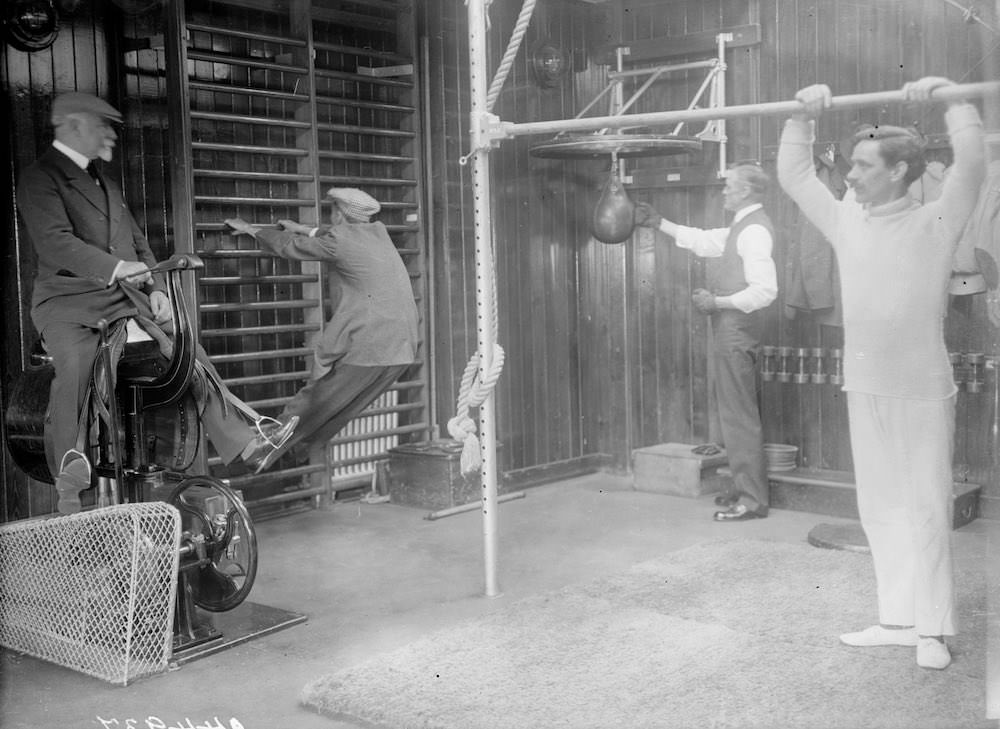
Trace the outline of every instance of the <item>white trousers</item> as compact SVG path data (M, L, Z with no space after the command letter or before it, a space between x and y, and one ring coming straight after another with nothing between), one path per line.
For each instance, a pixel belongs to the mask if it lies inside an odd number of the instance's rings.
M952 460L954 444L955 396L939 401L882 397L848 391L849 422L860 518L871 549L877 585L879 620L882 624L914 626L920 636L952 635L956 634L951 543L953 496Z

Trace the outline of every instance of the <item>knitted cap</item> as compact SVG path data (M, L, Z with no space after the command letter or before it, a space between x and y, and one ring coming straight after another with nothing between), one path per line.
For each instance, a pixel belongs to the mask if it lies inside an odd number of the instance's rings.
M91 113L115 122L121 122L123 118L120 112L108 103L93 95L80 92L68 92L59 95L53 100L51 116L53 124L58 124L65 116L75 113Z
M355 220L362 220L366 221L372 216L379 212L381 208L380 203L370 195L359 189L353 188L332 188L326 193L339 207L346 217Z

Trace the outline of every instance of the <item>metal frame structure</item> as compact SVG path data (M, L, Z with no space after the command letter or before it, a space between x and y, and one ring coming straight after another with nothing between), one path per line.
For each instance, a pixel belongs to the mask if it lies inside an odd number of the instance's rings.
M686 108L690 110L699 108L718 109L725 106L726 73L727 67L725 59L726 43L733 40L732 33L718 33L716 37L716 56L711 59L630 69L626 70L625 61L631 50L626 46L615 47L615 70L608 73L609 82L573 119L581 119L605 97L610 95L609 114L615 117L625 116L653 84L667 74L708 69L705 77ZM702 140L720 144L718 172L720 178L724 175L727 145L725 119L711 118L702 130L686 137L681 136L687 121L681 119L667 135L626 134L622 135L610 134L611 128L606 127L584 137L563 137L566 132L557 133L552 143L532 148L531 154L542 157L592 157L610 154L614 160L625 157L683 153L692 149L699 149ZM626 99L624 85L627 80L644 78L640 86ZM708 97L708 107L699 107L706 93ZM619 177L625 178L624 165L619 167Z

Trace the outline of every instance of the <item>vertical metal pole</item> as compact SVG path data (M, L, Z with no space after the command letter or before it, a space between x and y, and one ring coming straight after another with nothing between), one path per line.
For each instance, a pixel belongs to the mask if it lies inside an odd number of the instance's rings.
M423 166L423 188L419 194L420 224L423 230L422 247L425 252L422 275L428 310L432 311L436 301L436 287L433 274L436 266L434 242L436 237L432 200L435 173L430 115L431 105L430 44L427 36L421 36L419 44L421 57L419 72L420 102L422 109L419 122L424 134L424 147L426 151ZM426 380L433 388L436 382L437 364L436 348L432 345L436 340L435 316L427 316L426 356L427 368ZM433 440L439 438L437 398L431 395L427 398L428 410L427 422L431 424L432 431L426 435Z
M623 80L619 77L614 80L614 91L611 102L611 115L620 115L624 106L624 97ZM623 185L626 183L627 171L625 159L618 159L616 155L612 155L612 172L617 174L617 178ZM619 47L615 49L616 51L616 71L620 74L624 69L624 56L629 54L630 49L626 47Z
M169 165L172 235L171 253L195 253L197 244L194 175L194 158L192 146L191 98L189 85L187 52L190 35L187 28L186 0L179 0L165 5L166 23L166 101L169 130ZM184 288L193 293L187 303L188 313L195 340L199 338L201 319L199 308L200 295L193 270L183 273ZM205 436L202 432L192 469L192 473L209 473Z
M726 74L727 68L725 56L726 46L726 41L734 39L732 34L721 33L716 36L717 44L718 72L714 88L715 96L713 106L726 106ZM716 121L719 140L718 178L723 178L727 170L727 134L726 121L724 118Z
M481 135L481 117L488 112L487 96L488 92L485 0L468 0L468 10L471 100L471 113L473 156L474 221L476 265L477 344L480 364L480 381L485 381L485 370L493 361L495 338L494 313L495 309L492 256L493 246L491 223L491 207L489 145L483 145ZM498 513L495 415L495 400L492 391L480 406L480 437L482 460L481 468L485 591L487 597L500 596L497 575Z

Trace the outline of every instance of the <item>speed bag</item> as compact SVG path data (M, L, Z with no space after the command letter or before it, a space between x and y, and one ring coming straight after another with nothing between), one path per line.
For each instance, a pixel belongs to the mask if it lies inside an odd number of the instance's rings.
M634 228L634 205L617 175L613 172L609 177L594 211L591 228L593 237L605 244L617 244L623 242L631 236Z

